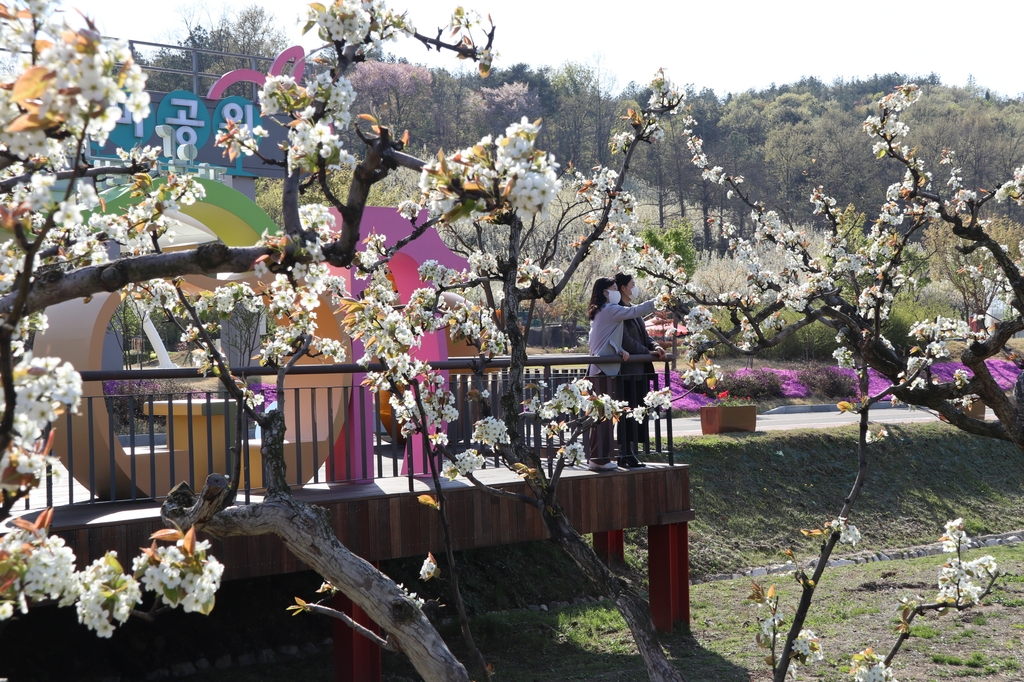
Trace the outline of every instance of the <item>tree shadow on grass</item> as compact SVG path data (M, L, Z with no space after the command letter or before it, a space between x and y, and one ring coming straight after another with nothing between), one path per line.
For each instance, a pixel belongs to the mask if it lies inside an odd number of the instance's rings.
M574 680L639 681L648 679L642 659L635 647L631 634L617 611L606 601L598 604L574 605L554 611L513 611L485 614L471 619L471 627L476 643L501 682L557 682ZM673 664L692 682L749 682L751 676L747 670L702 647L680 626L672 634L662 634L661 640ZM404 658L385 654L384 662L385 680L416 680L415 672ZM471 661L456 623L445 623L440 629L453 652L463 661ZM470 669L471 679L480 679L479 671Z

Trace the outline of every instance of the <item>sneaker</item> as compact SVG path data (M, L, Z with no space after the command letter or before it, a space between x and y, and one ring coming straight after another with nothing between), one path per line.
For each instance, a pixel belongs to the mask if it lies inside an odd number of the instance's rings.
M624 468L641 468L646 467L646 464L638 460L636 456L631 455L618 458L618 466Z
M603 461L594 459L596 460L590 460L588 464L588 469L592 471L600 472L616 470L618 466L616 462L611 460Z

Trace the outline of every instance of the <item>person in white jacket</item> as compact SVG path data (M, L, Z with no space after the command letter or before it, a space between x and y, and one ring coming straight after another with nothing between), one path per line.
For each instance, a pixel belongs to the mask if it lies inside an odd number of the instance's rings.
M618 305L621 299L616 282L611 278L602 277L595 280L587 316L591 319L589 346L591 356L620 356L623 361L629 360L629 353L622 348L623 326L624 320L644 317L654 312L654 300L628 307ZM612 454L614 431L611 420L603 420L595 424L590 433L588 468L594 471L609 471L618 468ZM591 363L588 373L596 393L610 395L613 399L621 400L621 388L615 378L620 372L620 363Z

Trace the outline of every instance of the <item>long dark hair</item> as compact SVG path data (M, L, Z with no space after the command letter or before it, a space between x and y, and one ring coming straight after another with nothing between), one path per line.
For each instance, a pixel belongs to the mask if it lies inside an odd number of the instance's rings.
M607 302L604 291L616 283L614 279L606 277L599 277L594 284L588 310L588 319L593 320L597 313Z

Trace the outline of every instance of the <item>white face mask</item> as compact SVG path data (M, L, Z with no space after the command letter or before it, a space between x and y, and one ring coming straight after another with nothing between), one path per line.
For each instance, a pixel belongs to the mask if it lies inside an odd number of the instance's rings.
M609 303L614 305L619 303L621 299L620 291L614 290L606 290L605 292Z

